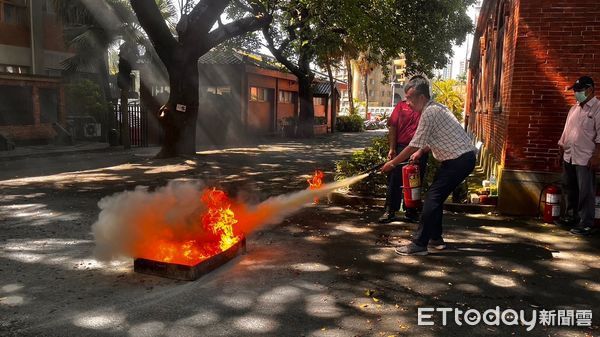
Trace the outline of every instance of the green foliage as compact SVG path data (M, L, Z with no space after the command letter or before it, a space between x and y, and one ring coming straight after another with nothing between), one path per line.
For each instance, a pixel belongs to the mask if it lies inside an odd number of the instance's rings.
M66 86L66 94L67 108L69 115L85 116L85 115L94 117L98 121L104 121L110 108L109 102L107 103L101 90L97 83L87 79L83 79L72 82Z
M352 114L348 116L340 116L337 118L336 125L337 131L342 132L360 132L364 131L364 119L357 114Z
M341 160L336 162L336 174L335 179L340 180L360 174L373 167L386 161L387 155L389 151L387 136L375 138L372 142L371 145L363 150L360 150L353 153L350 159L346 160ZM349 190L356 194L378 196L385 196L387 180L385 175L381 174L372 174L367 178L351 186Z
M327 120L326 117L315 117L314 120L315 120L314 123L316 125L323 125L327 124Z
M453 113L460 123L463 119L462 115L464 107L464 93L462 93L457 90L459 83L455 80L446 80L444 81L439 81L433 82L432 88L433 90L434 99L438 102L448 107Z

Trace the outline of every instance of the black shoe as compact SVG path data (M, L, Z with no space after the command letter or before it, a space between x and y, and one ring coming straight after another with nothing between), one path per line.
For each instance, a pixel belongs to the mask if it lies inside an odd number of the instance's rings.
M392 211L386 211L378 220L379 223L389 223L397 220L396 213Z
M592 227L575 227L570 230L570 233L581 236L587 236L592 234L594 230Z

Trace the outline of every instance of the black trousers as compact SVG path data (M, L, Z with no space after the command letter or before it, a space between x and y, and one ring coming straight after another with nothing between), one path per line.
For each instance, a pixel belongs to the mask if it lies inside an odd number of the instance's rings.
M595 177L595 172L586 166L576 165L563 161L562 187L566 194L566 215L572 215L578 222L578 226L583 227L590 227L594 225L595 209L595 190L596 186Z
M432 184L426 194L423 210L418 228L413 238L414 243L421 246L427 246L430 239L436 240L442 238L442 228L443 206L444 202L457 186L474 170L476 159L475 152L468 152L455 159L443 161L436 175Z
M402 176L402 169L405 165L399 165L389 172L387 179L388 179L386 199L386 209L391 212L396 212L400 210L400 207L403 201ZM426 171L429 154L425 154L419 160L419 166L421 182L423 182ZM397 145L396 152L398 154L407 146L401 145ZM418 210L412 210L415 212Z

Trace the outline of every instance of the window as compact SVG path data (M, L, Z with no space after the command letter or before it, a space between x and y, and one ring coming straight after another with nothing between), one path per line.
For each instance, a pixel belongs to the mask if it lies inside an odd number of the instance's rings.
M224 87L207 87L207 92L217 95L226 95L231 94L231 87L227 86L222 86Z
M373 90L369 90L369 97L373 97L374 95L374 91Z
M22 74L26 74L30 73L30 67L11 65L0 65L0 73L5 73Z
M505 30L506 14L505 5L502 1L499 5L497 21L497 40L496 44L495 67L494 79L493 100L493 109L495 113L500 113L502 104L502 87L503 65L504 40L505 34Z
M279 102L282 103L294 103L294 92L280 90L279 93Z
M0 22L10 25L16 25L23 24L27 22L27 13L25 3L24 1L12 0L13 1L5 0L0 0Z
M268 89L256 87L250 87L250 95L249 99L250 101L261 102L266 102L268 99Z
M18 86L0 85L0 106L0 125L34 125L33 108L33 95L31 86Z
M385 91L381 91L381 97L385 97L386 96L386 92Z
M370 81L369 81L371 85L374 85L375 84L375 80L374 79L370 79Z
M50 15L54 15L55 13L53 2L53 0L43 0L42 9L43 12Z
M322 97L314 97L313 100L313 104L316 105L325 105L324 100L324 98Z

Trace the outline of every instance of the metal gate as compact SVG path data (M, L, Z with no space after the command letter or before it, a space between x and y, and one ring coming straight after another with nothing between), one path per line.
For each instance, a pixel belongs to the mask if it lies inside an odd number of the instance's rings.
M148 117L145 109L142 109L139 103L130 103L128 106L128 112L129 132L130 142L132 147L148 147ZM114 104L114 114L115 118L114 123L116 130L120 133L123 120L120 107L120 104Z

